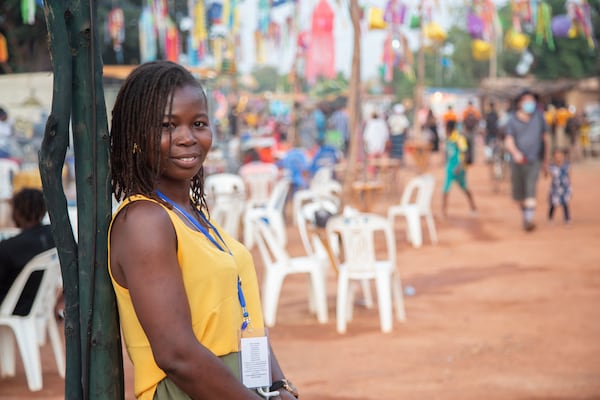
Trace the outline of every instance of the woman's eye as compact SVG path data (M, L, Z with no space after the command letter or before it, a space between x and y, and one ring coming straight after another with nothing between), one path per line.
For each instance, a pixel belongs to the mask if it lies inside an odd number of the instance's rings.
M162 129L173 129L175 127L173 123L168 121L166 121L162 123Z
M195 123L194 121L194 126L198 128L203 128L209 125L206 122L202 121L196 121Z

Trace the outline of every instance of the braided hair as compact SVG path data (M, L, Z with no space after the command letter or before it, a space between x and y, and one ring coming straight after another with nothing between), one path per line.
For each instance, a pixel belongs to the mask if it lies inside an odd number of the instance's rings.
M155 194L155 184L160 176L160 167L157 162L150 166L147 159L159 160L163 118L167 109L172 107L173 97L175 90L184 86L194 86L200 89L208 105L206 94L201 84L184 67L169 61L156 61L143 64L134 69L123 84L117 96L112 112L110 157L111 161L112 189L116 199L121 200L131 195L140 194L166 204ZM204 167L191 180L191 204L198 209L208 210L204 190Z
M31 188L25 188L14 194L12 200L13 216L18 216L23 222L30 223L41 223L46 213L46 206L44 196L42 190Z

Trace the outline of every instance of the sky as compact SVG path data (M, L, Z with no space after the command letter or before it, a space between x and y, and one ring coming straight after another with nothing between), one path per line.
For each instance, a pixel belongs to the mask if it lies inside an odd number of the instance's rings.
M352 27L346 0L328 0L335 14L334 29L336 70L342 72L346 76L350 76L353 40ZM246 0L240 4L241 26L242 33L241 38L242 43L238 66L238 70L243 73L250 72L256 64L254 34L257 19L258 0ZM382 48L385 32L364 30L362 38L361 61L361 75L363 80L377 76L382 53ZM289 72L293 63L295 44L291 43L287 45L267 47L267 64L277 67L282 74ZM465 5L465 0L437 0L438 6L434 8L434 15L433 20L446 29L455 23L451 10ZM310 29L312 10L319 0L299 0L299 21L301 30ZM276 8L271 17L277 22L283 22L292 9L289 4ZM358 0L362 6L371 6L384 8L388 0ZM402 29L407 35L412 48L417 47L416 34L406 27ZM419 0L404 0L410 10L415 10ZM495 0L496 4L501 5L505 4L507 0ZM423 0L432 4L434 0Z

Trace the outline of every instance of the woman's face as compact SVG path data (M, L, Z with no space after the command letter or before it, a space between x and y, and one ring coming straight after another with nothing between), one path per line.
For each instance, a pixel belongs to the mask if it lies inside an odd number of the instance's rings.
M185 85L174 90L171 110L168 105L163 118L160 146L160 161L161 181L188 181L198 173L212 145L212 131L209 124L209 118L206 100L200 88L190 85Z

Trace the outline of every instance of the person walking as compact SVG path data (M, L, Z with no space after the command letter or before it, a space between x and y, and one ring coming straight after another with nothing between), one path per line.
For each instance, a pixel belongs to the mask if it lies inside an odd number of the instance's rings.
M258 281L251 253L240 243L215 224L209 214L204 191L204 163L213 139L207 97L203 87L183 66L167 61L157 61L140 65L131 72L118 93L112 113L110 155L112 170L112 188L116 199L123 202L113 216L109 231L108 268L118 307L120 322L127 351L133 363L135 397L142 400L185 399L262 399L255 391L248 389L241 380L258 375L274 382L268 390L280 392L275 399L292 400L299 395L283 373L265 335ZM252 371L245 370L250 355L260 360ZM245 340L257 353L241 352Z
M404 144L407 132L410 125L409 121L405 114L405 107L401 104L397 104L393 106L391 115L388 117L388 121L391 145L390 153L390 157L402 161L404 154Z
M467 149L466 139L456 128L456 122L451 120L446 123L445 129L447 137L445 146L446 154L446 177L443 189L442 215L447 218L447 210L448 196L452 183L455 182L460 186L466 196L469 203L472 213L476 213L476 208L472 194L468 188L466 177L466 170L467 166L465 160Z
M548 171L547 166L548 158L547 154L550 150L550 144L549 131L544 116L537 106L538 95L527 88L515 97L515 111L505 126L505 148L511 155L511 175L512 197L519 205L522 211L523 227L526 231L532 231L536 228L534 222L536 203L536 192L540 169L543 169L546 175Z
M366 157L370 162L375 160L384 156L386 149L386 145L389 138L389 130L386 121L382 118L380 116L378 112L374 111L371 115L371 118L366 122L363 134ZM371 178L374 178L377 168L371 165L369 165L367 169Z
M558 148L553 150L553 159L549 166L549 172L552 180L550 185L548 219L552 221L555 209L555 207L561 206L563 210L565 224L570 222L569 204L568 204L572 194L571 183L569 174L570 166L566 159L565 155L568 151Z
M467 151L465 155L465 161L468 166L473 163L475 159L475 152L476 140L479 129L479 125L481 118L481 114L474 105L472 101L468 101L467 107L463 110L462 117L463 133L467 141Z
M437 119L431 108L428 108L427 114L423 128L425 132L427 132L429 136L429 140L431 148L431 152L436 153L439 151L439 143L438 124Z
M485 145L486 161L491 161L496 143L498 139L498 126L499 116L496 110L495 103L490 101L488 110L485 116Z

